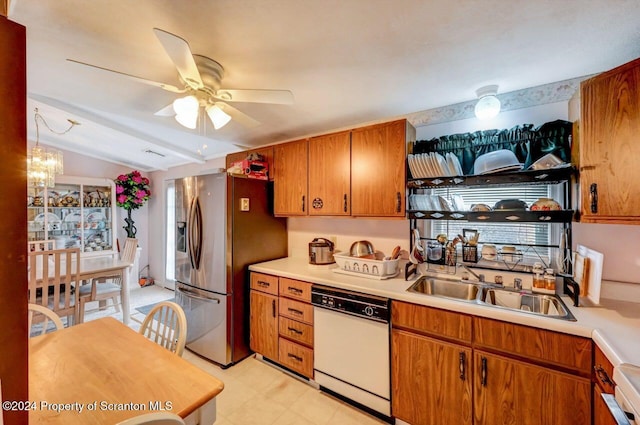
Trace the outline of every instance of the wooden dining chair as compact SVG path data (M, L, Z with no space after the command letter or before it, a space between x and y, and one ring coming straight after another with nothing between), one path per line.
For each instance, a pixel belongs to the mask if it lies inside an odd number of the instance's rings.
M29 303L28 306L28 328L30 337L41 335L46 333L51 330L52 331L62 329L64 326L59 316L53 311L41 305ZM53 324L53 329L49 329L49 324L50 320ZM33 325L39 325L36 327L32 328Z
M28 252L41 251L46 251L55 249L55 240L44 240L28 241Z
M155 305L146 316L138 332L177 355L182 356L186 341L187 324L185 314L182 308L176 303L169 301L164 301Z
M131 418L120 422L115 425L184 425L185 423L183 419L179 416L175 414L167 412L154 412L152 413L148 413Z
M57 250L37 251L28 253L29 262L28 279L28 303L41 305L51 310L61 317L66 317L67 326L77 322L77 313L79 277L80 248L70 248Z
M81 286L79 290L79 323L83 323L87 302L98 301L100 310L106 309L106 301L111 300L112 304L117 314L120 310L119 306L120 304L119 298L121 294L122 282L120 274L115 276L105 277L94 279L88 284ZM127 238L121 256L122 261L133 263L137 248L137 239L133 238Z

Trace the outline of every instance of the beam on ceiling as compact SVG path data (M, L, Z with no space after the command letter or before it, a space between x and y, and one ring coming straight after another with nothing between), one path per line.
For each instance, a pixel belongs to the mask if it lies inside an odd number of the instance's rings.
M52 98L31 93L27 96L33 100L67 112L105 127L110 128L121 133L146 141L169 151L175 155L193 162L204 164L205 160L202 155L190 151L171 144L165 141L141 132L133 128L128 127L91 112Z
M77 153L84 156L93 158L108 162L133 168L143 172L162 171L166 171L167 167L161 167L147 162L143 162L124 160L113 157L105 152L87 150L83 148L81 149L70 143L57 139L55 140L47 135L40 135L39 143L49 146L53 146L58 149L62 149L71 152Z

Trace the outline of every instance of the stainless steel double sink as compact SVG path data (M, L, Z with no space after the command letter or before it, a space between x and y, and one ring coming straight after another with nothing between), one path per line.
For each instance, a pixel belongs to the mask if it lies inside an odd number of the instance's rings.
M538 294L515 290L489 284L458 280L450 280L426 276L421 276L407 291L426 295L463 301L528 314L570 321L577 321L560 298L556 295Z

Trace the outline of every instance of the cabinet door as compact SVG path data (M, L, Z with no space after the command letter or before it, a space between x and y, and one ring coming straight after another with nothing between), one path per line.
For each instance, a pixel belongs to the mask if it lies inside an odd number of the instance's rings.
M581 85L581 110L580 179L582 206L581 221L590 222L629 223L640 222L640 180L635 176L640 154L640 146L637 142L637 136L640 132L640 59L632 62L588 80ZM593 190L597 190L597 203L593 193Z
M476 425L581 425L591 423L591 385L589 379L577 377L538 366L475 350L474 355L474 413Z
M449 343L403 331L393 330L392 335L392 414L397 418L415 425L472 424L471 355L471 349L460 345Z
M405 216L405 192L406 120L401 120L390 123L366 127L352 131L351 182L351 214L355 216Z
M278 360L278 300L277 296L266 294L251 289L250 298L250 348L254 351L261 354L265 357L274 360Z
M316 137L309 139L309 194L310 206L309 215L350 215L351 188L350 183L351 174L350 169L351 152L350 133L349 131Z
M308 144L306 139L274 146L274 213L277 215L289 216L304 215L308 215L308 199L307 195L308 185L307 167L308 161Z

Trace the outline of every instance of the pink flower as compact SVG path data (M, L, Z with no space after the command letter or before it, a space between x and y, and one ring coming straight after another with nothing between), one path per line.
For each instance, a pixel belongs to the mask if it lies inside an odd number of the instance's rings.
M123 194L119 195L118 194L117 201L118 203L123 204L127 201L127 195Z
M136 197L139 199L143 199L146 195L147 194L145 190L138 190L136 193Z
M130 173L134 176L140 177L139 176L141 175L139 171L135 170Z
M149 180L148 178L144 178L143 176L142 180L143 184L147 185L149 184Z
M132 177L132 181L134 181L134 182L139 184L142 183L142 179L139 175L135 175Z
M117 179L120 181L126 182L128 179L129 178L125 175L119 175Z
M125 190L126 189L122 186L118 185L116 185L116 194L120 194L124 192Z

